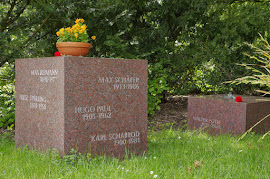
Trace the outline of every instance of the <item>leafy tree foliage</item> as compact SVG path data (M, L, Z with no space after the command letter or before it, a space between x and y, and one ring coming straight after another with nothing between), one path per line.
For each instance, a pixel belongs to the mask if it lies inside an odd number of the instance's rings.
M6 65L2 67L0 73L0 128L5 128L14 126L15 119L15 115L14 90L14 66L12 65Z

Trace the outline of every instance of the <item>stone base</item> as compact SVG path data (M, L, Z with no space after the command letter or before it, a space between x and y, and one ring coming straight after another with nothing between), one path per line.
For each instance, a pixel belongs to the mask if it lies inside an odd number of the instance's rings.
M231 134L233 135L242 134L259 121L263 118L270 113L270 101L264 101L266 100L270 100L269 98L258 97L252 96L240 96L243 98L243 102L236 102L232 99L226 98L224 97L228 95L211 95L207 96L189 97L188 102L188 125L189 129L197 129L201 128L208 131L213 134ZM266 119L256 127L254 129L255 132L260 133L264 133L270 130L270 117Z
M145 153L147 148L147 60L112 59L62 56L62 57L39 58L27 59L17 59L15 63L16 85L16 116L15 125L16 129L15 136L16 146L21 146L26 145L33 149L45 150L55 148L62 154L68 154L72 147L82 153L89 153L101 155L106 155L114 157L123 156L127 153L134 153L138 154Z

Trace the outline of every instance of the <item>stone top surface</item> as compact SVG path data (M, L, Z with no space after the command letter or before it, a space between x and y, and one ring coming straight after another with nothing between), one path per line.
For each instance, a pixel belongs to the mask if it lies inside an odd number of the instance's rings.
M266 97L254 96L241 95L233 94L234 98L235 97L239 96L242 97L243 101L241 102L236 102L239 103L246 103L244 104L251 103L266 102L270 102L270 98ZM217 100L231 102L235 103L234 99L226 97L229 95L227 94L217 94L215 95L211 95L195 96L189 96L189 98L197 98L213 100Z
M114 58L109 58L93 57L88 57L72 56L58 56L56 57L47 57L31 58L22 58L16 59L16 61L19 60L27 60L25 59L29 60L42 59L55 59L53 58L64 59L69 58L81 60L79 59L93 59L108 60L126 60L130 61L134 60L138 61L136 60L143 61L149 61L145 59L130 59Z

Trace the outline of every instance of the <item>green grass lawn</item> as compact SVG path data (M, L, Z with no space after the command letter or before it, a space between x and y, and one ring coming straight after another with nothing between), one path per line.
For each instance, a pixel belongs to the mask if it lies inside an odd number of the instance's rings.
M258 179L270 178L270 136L266 136L264 140L257 142L260 137L259 135L249 135L239 142L237 142L238 137L224 136L211 136L204 133L185 131L164 130L159 132L148 132L148 152L145 156L127 158L121 161L117 159L110 159L102 157L87 157L71 155L64 160L60 159L53 151L43 154L34 151L30 151L26 148L15 149L14 141L4 136L0 136L0 178L8 179L15 178L27 178L31 179L52 178L59 178L63 179L70 178L74 179L77 178L122 178L127 179L132 178L136 179L145 178L149 179L154 178L199 178L212 178L217 179L224 178L247 179L260 178ZM76 156L76 160L69 160Z

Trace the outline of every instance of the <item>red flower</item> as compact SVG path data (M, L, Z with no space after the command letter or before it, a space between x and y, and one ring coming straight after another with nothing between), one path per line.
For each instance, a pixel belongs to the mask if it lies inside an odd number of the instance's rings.
M244 100L239 96L238 95L235 99L236 102L242 102Z
M60 52L56 52L55 51L54 56L61 56Z

